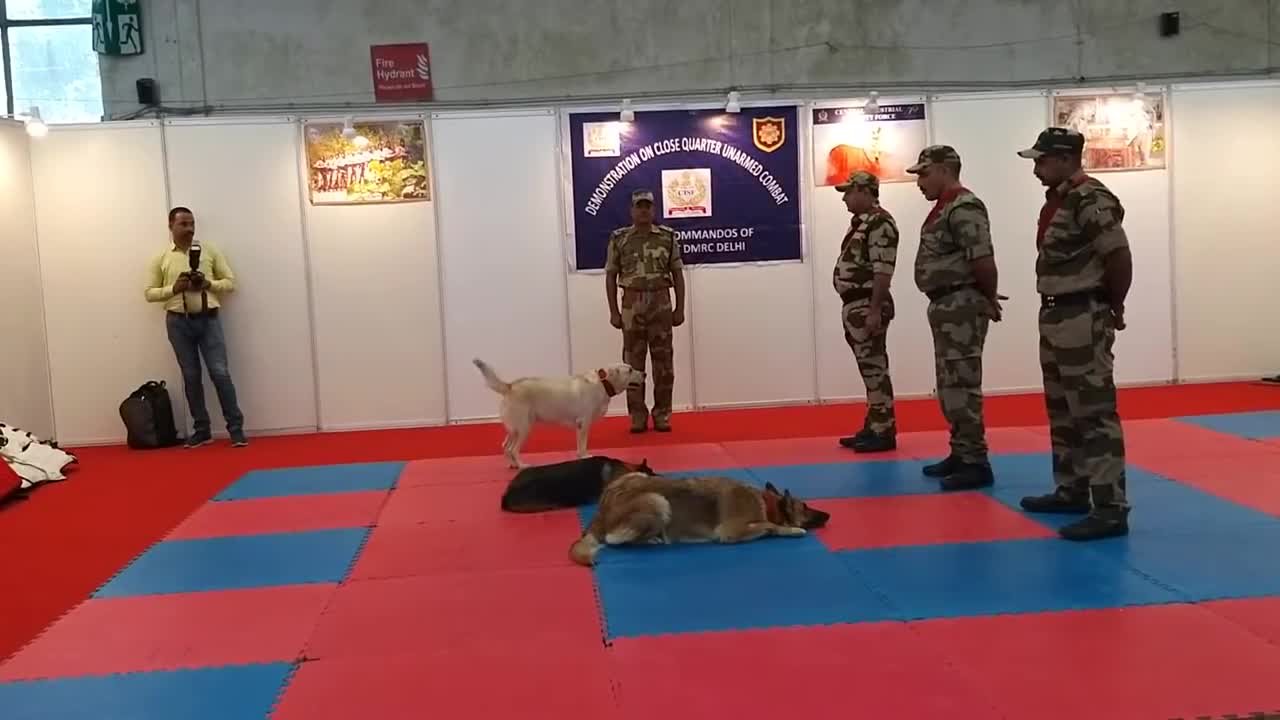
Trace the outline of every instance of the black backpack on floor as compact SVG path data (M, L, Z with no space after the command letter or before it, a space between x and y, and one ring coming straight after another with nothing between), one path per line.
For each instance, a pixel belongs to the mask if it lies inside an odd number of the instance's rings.
M131 449L154 449L176 446L180 441L175 424L171 400L164 381L148 381L128 396L120 405L119 412L127 431L127 444Z

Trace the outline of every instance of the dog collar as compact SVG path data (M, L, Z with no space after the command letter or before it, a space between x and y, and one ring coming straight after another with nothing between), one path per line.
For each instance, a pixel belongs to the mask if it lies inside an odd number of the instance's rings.
M597 373L602 385L606 391L608 397L615 397L618 393L616 389L608 379L606 371L602 368L598 369Z

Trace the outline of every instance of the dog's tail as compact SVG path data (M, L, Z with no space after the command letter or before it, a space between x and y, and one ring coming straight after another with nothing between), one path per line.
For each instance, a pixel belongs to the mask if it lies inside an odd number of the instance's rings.
M510 383L503 380L496 374L492 367L479 358L474 358L473 363L480 371L485 381L485 384L493 391L499 394L506 394L510 389Z
M599 551L602 544L602 539L600 535L602 528L601 514L597 509L597 514L579 539L572 544L569 553L570 559L577 564L588 567L593 566L595 558Z

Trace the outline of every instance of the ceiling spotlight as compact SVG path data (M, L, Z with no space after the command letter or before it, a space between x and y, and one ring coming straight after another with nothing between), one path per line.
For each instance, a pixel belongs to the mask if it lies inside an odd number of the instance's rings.
M347 116L345 120L342 135L346 140L352 140L357 137L358 134L354 127L353 117Z
M30 137L42 137L46 135L48 131L48 127L42 120L38 107L32 106L25 121L25 128Z
M632 122L635 118L635 113L632 107L632 103L630 99L624 99L622 102L622 106L619 117L622 122Z
M729 91L725 108L726 112L732 113L736 113L740 112L741 108L739 101L740 97L740 93L737 91Z
M868 115L873 115L877 113L879 109L879 105L878 101L879 93L876 91L870 91L868 99L864 105L864 113Z

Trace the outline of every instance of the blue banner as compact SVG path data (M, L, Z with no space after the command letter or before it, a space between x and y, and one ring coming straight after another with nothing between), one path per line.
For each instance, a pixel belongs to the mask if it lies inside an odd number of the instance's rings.
M743 108L738 114L715 110L684 110L636 112L634 122L620 122L618 112L570 114L569 121L577 270L601 269L605 265L608 236L614 229L630 225L630 195L635 189L650 189L655 195L655 223L675 228L686 264L711 264L802 259L799 165L798 111L795 106Z

